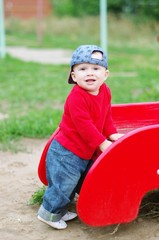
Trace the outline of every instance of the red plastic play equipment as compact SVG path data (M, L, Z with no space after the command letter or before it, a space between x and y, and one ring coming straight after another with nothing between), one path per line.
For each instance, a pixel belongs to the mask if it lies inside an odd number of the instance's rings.
M112 112L114 120L119 132L127 133L124 136L114 143L103 153L97 158L87 175L82 186L77 204L77 211L80 219L85 223L91 226L104 226L112 224L123 223L129 222L135 219L138 213L141 201L145 194L150 191L159 188L159 102L151 102L149 103L117 104L112 106ZM46 155L48 148L52 140L59 130L59 127L50 138L47 143L42 154L38 169L39 178L46 186L47 184L45 165Z

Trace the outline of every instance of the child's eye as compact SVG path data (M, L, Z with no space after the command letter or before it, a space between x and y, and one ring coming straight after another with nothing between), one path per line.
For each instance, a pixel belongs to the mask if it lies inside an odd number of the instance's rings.
M98 67L94 67L94 70L98 70L99 68Z
M83 71L87 68L81 67L83 68L80 68L81 71Z

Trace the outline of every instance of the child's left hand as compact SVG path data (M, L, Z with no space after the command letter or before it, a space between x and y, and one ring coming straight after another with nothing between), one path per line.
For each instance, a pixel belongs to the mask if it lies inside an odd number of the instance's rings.
M124 134L118 133L113 133L115 134L111 134L109 137L109 140L113 142L117 140L123 136L124 136Z

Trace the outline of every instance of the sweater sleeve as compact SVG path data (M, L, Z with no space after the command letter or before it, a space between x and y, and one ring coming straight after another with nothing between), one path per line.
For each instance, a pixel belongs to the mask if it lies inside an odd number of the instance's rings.
M111 98L112 98L110 89L107 86L106 88L108 99L109 106L108 104L108 106L107 117L106 117L104 126L103 131L104 136L107 138L112 134L117 132L116 126L115 126L112 118L111 103Z
M103 133L106 138L108 138L111 134L116 133L117 133L117 130L115 125L114 124L112 117L111 109L111 105L110 105L108 110L107 117L105 121L105 123Z

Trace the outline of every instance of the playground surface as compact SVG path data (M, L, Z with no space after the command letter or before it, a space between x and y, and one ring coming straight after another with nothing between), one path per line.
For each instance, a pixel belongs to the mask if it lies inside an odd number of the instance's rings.
M132 222L127 224L116 225L96 228L86 225L78 219L68 223L68 228L64 230L56 230L38 221L36 216L39 205L29 206L27 202L35 191L40 187L42 187L42 184L39 180L37 174L37 168L40 156L47 139L22 139L20 143L21 151L16 153L0 151L0 171L1 193L0 210L1 208L0 227L1 239L13 240L16 236L16 240L41 240L45 239L68 240L72 239L75 240L131 240L141 240L145 239L152 240L159 240L159 219L145 219L139 218ZM71 207L75 210L75 202Z

